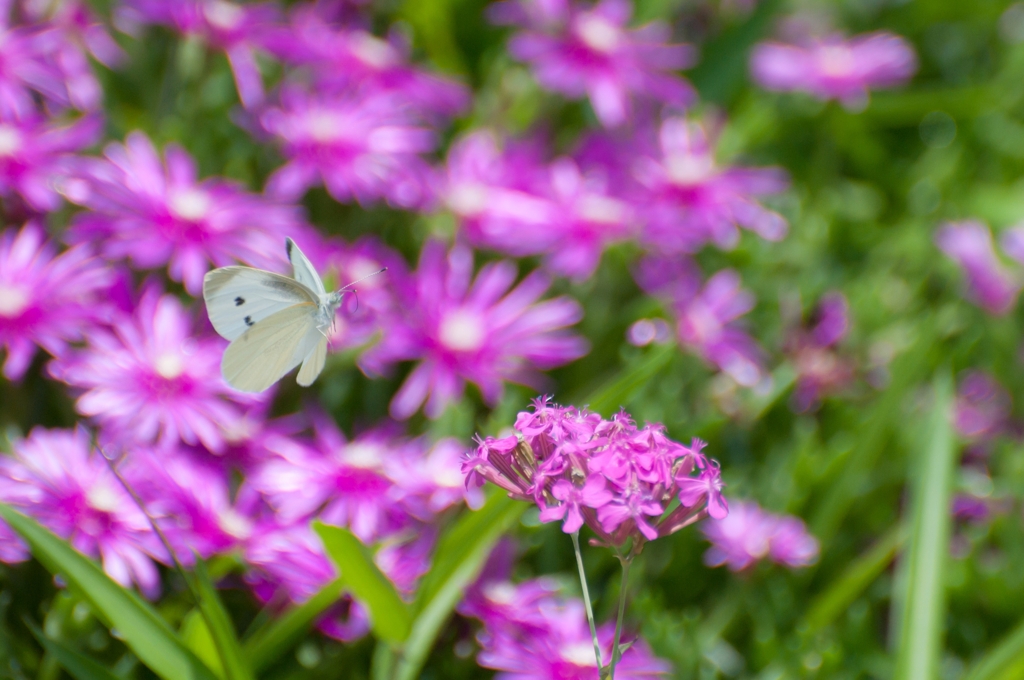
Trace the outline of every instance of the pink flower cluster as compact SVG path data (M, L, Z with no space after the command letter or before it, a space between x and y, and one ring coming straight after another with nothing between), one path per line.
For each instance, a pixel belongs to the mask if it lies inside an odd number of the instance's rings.
M817 406L821 398L842 388L852 380L854 372L853 362L837 353L835 349L847 334L849 327L849 305L842 293L835 292L824 295L815 311L813 327L794 330L786 342L786 350L797 373L797 381L793 396L794 408L799 412L807 411Z
M632 540L632 549L638 552L644 542L668 535L707 516L721 519L728 515L718 463L701 453L706 444L697 439L688 447L668 439L661 426L649 424L639 429L624 411L608 421L584 409L554 405L545 398L535 400L532 412L520 412L514 427L520 434L482 440L474 454L463 463L468 485L482 485L486 480L508 491L512 497L537 503L542 522L562 520L565 533L574 533L586 524L604 545L622 547Z
M505 680L548 679L597 680L600 674L593 644L587 624L582 601L561 594L557 583L551 579L541 578L514 584L496 573L508 570L493 568L495 558L509 558L499 547L480 581L472 587L458 609L460 615L478 620L483 626L475 636L481 648L477 660L481 666L499 671L497 677ZM655 656L644 640L637 638L623 654L614 674L616 678L640 680L662 677L671 673L671 665ZM614 625L610 623L597 628L603 662L610 660Z
M944 224L936 233L935 242L944 253L955 261L965 274L968 285L968 296L977 304L990 313L996 315L1006 315L1014 306L1022 286L1021 273L1007 269L996 253L989 228L982 223L975 221L965 221ZM1005 231L1002 238L1003 252L1024 265L1024 227L1018 226Z
M711 566L727 565L732 571L742 571L764 559L790 567L802 567L812 564L818 559L819 543L807 530L803 521L796 517L772 514L761 509L755 502L733 502L729 516L704 523L701 529L712 545L705 555L705 562Z

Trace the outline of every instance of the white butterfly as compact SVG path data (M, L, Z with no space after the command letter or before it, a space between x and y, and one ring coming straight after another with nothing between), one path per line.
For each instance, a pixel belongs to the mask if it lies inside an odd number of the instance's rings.
M286 242L286 251L293 270L293 278L250 267L234 266L219 268L209 272L204 277L203 292L209 317L216 331L231 342L223 356L221 366L223 376L233 388L246 392L262 392L301 363L297 378L298 385L310 386L325 366L327 347L327 332L350 284L337 291L328 292L313 266L290 237Z

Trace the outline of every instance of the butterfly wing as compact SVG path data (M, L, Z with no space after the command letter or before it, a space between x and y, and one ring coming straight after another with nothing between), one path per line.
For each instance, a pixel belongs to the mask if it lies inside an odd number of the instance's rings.
M320 295L326 295L325 287L323 283L312 264L291 238L286 238L286 249L289 260L292 266L294 279L300 282L311 290Z
M304 360L297 376L297 383L301 386L305 387L312 384L324 368L326 360L327 348L327 338L321 334L319 341L314 350Z
M246 392L260 392L265 390L306 359L315 350L319 350L317 344L323 339L323 335L316 327L317 306L311 302L304 302L286 308L271 315L257 323L230 344L223 356L221 366L223 376L233 388Z
M320 301L313 291L302 282L267 271L241 266L230 266L209 271L204 278L203 292L211 322L219 334L230 341L237 339L258 323L291 306L306 303L316 304Z

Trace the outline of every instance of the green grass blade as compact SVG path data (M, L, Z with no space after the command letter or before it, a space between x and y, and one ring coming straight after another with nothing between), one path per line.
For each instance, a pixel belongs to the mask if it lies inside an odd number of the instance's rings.
M196 654L215 674L219 678L225 678L223 665L215 642L202 614L198 608L194 608L183 618L179 631L179 636L188 648Z
M589 406L590 410L609 417L620 408L625 406L628 401L638 390L664 371L678 351L677 346L672 343L653 347L635 366L631 366L592 393L589 399L582 398L570 403Z
M419 677L422 667L442 627L463 595L466 588L478 575L496 542L516 521L527 507L524 503L510 499L501 491L494 491L480 510L463 514L455 524L440 538L431 569L425 576L413 607L416 616L394 675L395 680L413 680Z
M0 517L28 543L34 556L52 573L61 575L71 588L87 600L94 612L109 626L113 628L140 661L165 680L215 680L215 675L179 640L171 627L152 607L133 592L122 587L109 578L96 563L77 552L72 547L32 519L15 511L7 505L0 504Z
M371 626L374 632L379 638L396 645L401 644L409 634L411 623L409 609L390 581L375 564L371 553L357 537L346 529L314 521L313 528L322 540L326 551L339 570L345 587L362 603L369 609Z
M1024 677L1024 622L1020 622L1017 627L973 665L963 680L1007 680Z
M286 652L296 646L305 636L318 617L338 600L343 590L343 581L339 578L325 586L310 599L260 628L243 642L243 652L253 671L258 673L271 665Z
M808 631L813 635L829 624L840 614L846 610L889 565L906 539L906 532L900 527L894 527L862 555L858 557L846 568L841 576L826 590L815 598L808 608L805 620Z
M120 680L109 669L93 659L84 655L60 641L48 638L35 624L26 619L25 624L48 654L76 680Z
M204 619L219 656L226 680L255 680L252 672L246 663L234 626L215 589L207 571L205 563L197 554L194 568L196 589L200 598L199 604Z
M938 676L942 644L942 629L945 616L945 567L949 551L951 482L957 460L953 434L949 416L952 399L952 380L948 374L941 374L934 382L935 401L927 432L912 468L912 518L908 560L903 585L901 626L896 663L896 680L930 680Z

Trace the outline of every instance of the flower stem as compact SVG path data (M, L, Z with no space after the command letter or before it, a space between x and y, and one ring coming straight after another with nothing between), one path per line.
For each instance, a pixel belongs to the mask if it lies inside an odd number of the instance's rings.
M571 534L580 578L586 613L591 633L598 668L602 668L600 649L593 612L583 565L582 557L579 545L578 534L578 530Z
M613 640L612 657L609 669L609 680L614 680L614 676L615 668L620 658L620 639L624 613L627 590L627 585L629 570L634 556L630 554L625 557L620 557L620 561L622 566L622 578L619 596L617 618Z

